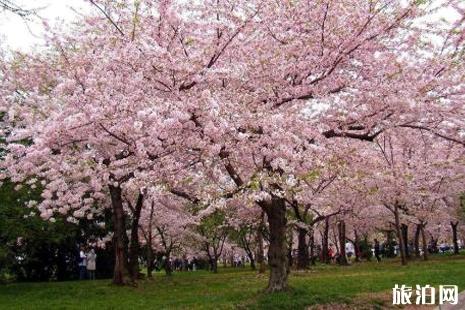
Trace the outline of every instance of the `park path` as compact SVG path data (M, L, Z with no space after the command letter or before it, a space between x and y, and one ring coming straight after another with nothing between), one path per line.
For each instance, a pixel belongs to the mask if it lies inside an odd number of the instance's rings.
M444 305L441 305L435 308L437 310L465 310L465 290L458 295L458 303L455 305L448 304Z

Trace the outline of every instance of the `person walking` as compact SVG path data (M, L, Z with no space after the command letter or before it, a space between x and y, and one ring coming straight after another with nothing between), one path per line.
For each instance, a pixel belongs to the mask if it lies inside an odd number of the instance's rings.
M87 258L85 253L85 249L82 245L80 248L79 256L79 260L78 264L79 268L79 279L81 280L85 280L86 278L86 274Z
M97 255L96 254L94 250L95 249L91 249L89 253L87 255L87 270L88 278L91 280L95 280L96 262Z
M374 253L378 263L379 262L381 261L380 252L380 244L378 240L376 239L374 239Z

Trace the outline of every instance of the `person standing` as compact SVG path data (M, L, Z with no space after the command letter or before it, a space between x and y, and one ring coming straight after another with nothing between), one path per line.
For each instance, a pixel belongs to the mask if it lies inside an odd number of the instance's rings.
M79 270L79 278L80 280L84 280L86 279L86 275L87 269L86 270L87 262L87 258L85 253L85 249L82 245L80 248L79 257L79 264L78 262Z
M378 263L379 262L381 261L380 252L380 244L378 240L376 239L374 239L374 253Z
M96 261L97 256L94 250L95 249L91 249L89 253L87 255L87 270L88 278L91 280L95 280Z
M328 246L328 262L331 263L333 262L334 254L332 247L332 244L329 248Z

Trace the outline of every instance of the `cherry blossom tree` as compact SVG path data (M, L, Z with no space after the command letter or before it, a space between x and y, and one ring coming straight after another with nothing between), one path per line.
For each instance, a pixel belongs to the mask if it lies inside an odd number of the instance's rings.
M465 36L461 22L421 22L442 7L450 7L464 17L459 1L369 1L364 3L354 0L332 1L238 1L206 0L202 1L148 0L118 4L94 0L96 13L82 19L79 25L68 31L50 31L48 51L2 60L1 105L9 131L6 159L2 167L15 182L35 177L45 188L39 208L47 219L60 209L75 212L75 217L86 216L103 208L111 209L114 217L115 283L125 283L124 221L131 203L150 186L168 184L167 190L197 204L216 208L211 200L239 198L260 208L266 215L270 234L268 256L270 275L267 291L274 292L287 289L288 265L286 231L288 201L295 187L295 177L310 173L315 168L311 160L332 144L364 148L386 131L396 127L409 131L427 130L432 136L463 145L463 62L459 61ZM180 192L179 183L189 190ZM431 36L440 44L432 43Z
M181 254L189 245L192 239L196 237L193 231L196 224L196 219L185 209L185 205L183 201L166 193L155 191L150 192L151 198L147 201L142 210L141 220L139 228L139 236L147 247L147 262L148 276L150 276L153 269L154 252L163 254L166 263L165 268L166 274L170 275L172 271L169 262L173 254Z

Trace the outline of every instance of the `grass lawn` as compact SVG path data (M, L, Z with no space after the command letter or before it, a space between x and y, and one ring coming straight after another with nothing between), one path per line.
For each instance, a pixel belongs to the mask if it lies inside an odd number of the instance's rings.
M465 289L465 256L461 255L456 257L433 257L429 262L417 261L412 262L406 267L402 267L397 260L382 261L382 263L370 262L344 267L319 265L306 272L293 272L290 277L290 292L270 295L262 293L267 281L267 275L258 275L247 268L242 269L222 268L217 275L203 271L176 273L170 278L158 272L153 280L141 281L137 287L117 287L110 285L108 280L73 282L25 283L0 285L0 309L304 309L310 306L331 304L326 309L335 309L339 306L347 308L383 309L391 304L391 289L396 283L413 286L417 284L426 285L450 284L459 286L459 290Z

